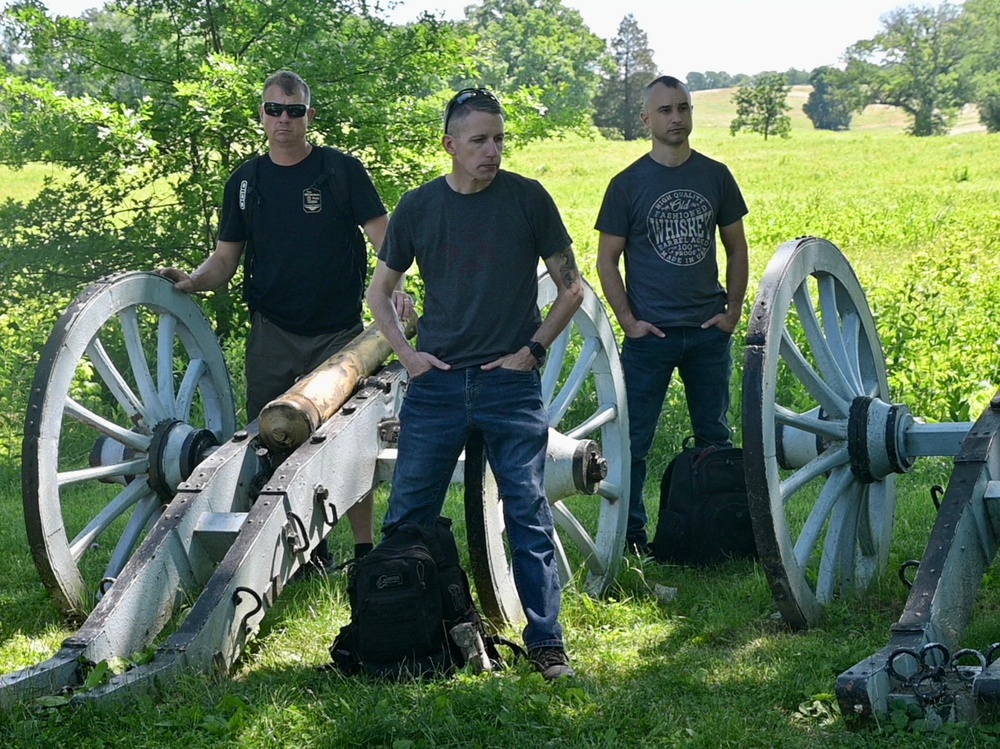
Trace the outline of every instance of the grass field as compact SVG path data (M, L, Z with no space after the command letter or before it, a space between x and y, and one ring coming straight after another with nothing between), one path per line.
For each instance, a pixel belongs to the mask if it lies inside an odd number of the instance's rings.
M899 481L899 507L889 569L863 598L835 601L817 628L795 632L779 621L761 565L735 561L706 571L629 560L613 595L597 602L570 588L565 597L563 618L570 655L580 676L571 683L547 685L522 665L495 677L463 675L445 682L372 685L321 672L333 634L349 615L343 577L292 585L282 596L230 680L195 676L114 709L71 712L39 705L16 706L0 714L0 743L5 747L390 747L394 749L441 747L982 747L995 746L996 728L949 724L936 731L897 712L875 724L852 730L841 716L833 694L836 676L885 645L908 594L895 575L902 562L921 557L935 514L928 488L948 481L950 461L926 458ZM997 337L988 330L998 308L976 294L967 276L994 271L1000 256L1000 136L985 136L967 112L949 137L914 139L901 134L905 121L895 111L867 109L848 133L815 132L799 110L806 94L796 88L792 138L764 140L754 134L729 135L729 92L697 92L693 147L730 165L751 207L746 223L751 252L750 304L768 261L778 245L802 235L821 235L840 247L853 263L873 302L882 337L889 340L902 325L901 307L912 313L906 335L931 341L931 350L893 349L893 385L907 393L908 381L928 379L932 369L960 372L966 388L990 394L999 386ZM19 464L0 467L0 565L0 673L47 658L71 632L42 589L28 553L20 503ZM648 145L572 137L514 149L505 166L540 180L552 193L568 224L584 274L596 285L594 220L608 179L647 150ZM991 570L983 581L963 644L983 650L1000 639L1000 582ZM651 461L650 476L657 476L686 433L683 399L673 387ZM334 552L342 558L350 552L349 532L341 526L332 533ZM2 171L0 197L21 195L38 182L15 186ZM948 418L930 399L914 411L935 421ZM678 589L676 600L663 604L652 592L656 583ZM656 490L651 484L646 491L655 518ZM461 516L455 497L446 512ZM957 267L946 278L949 257Z

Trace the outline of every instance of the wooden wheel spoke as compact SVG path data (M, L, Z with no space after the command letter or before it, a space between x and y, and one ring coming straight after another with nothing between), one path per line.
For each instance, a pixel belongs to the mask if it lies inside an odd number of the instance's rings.
M549 406L549 426L554 427L560 423L580 391L590 373L600 349L600 340L591 337L586 339L579 356L558 395Z
M796 377L813 397L824 409L827 413L837 418L847 418L849 403L822 379L812 366L806 359L786 328L782 332L780 347L780 354L783 360Z
M815 504L812 508L795 545L794 553L796 561L800 567L805 568L816 546L818 540L840 495L849 485L852 480L848 466L842 466L834 471L821 492Z
M562 534L566 535L572 539L575 546L583 552L584 562L592 572L599 574L604 571L604 566L601 560L601 556L593 540L588 532L566 507L562 502L558 501L550 505L554 519Z
M163 407L168 417L176 418L174 395L174 383L173 360L175 335L177 327L177 319L171 314L161 314L158 321L157 362L157 389L159 402Z
M845 440L847 436L847 422L842 420L834 421L819 418L811 414L800 414L775 403L775 417L776 423L794 428L833 440Z
M65 400L65 409L67 416L121 443L141 452L149 451L150 437L125 428L98 415L77 402L68 395Z
M143 532L151 525L151 521L162 511L162 504L158 497L152 494L148 494L140 499L115 547L105 572L105 578L116 578L124 567L135 548Z
M79 532L69 544L70 553L78 563L84 554L97 539L107 528L143 498L152 495L152 491L144 480L135 480L123 488L113 500L103 507L99 513Z
M145 408L130 386L126 382L121 374L108 355L99 337L95 337L85 352L107 388L115 399L134 423L138 423L145 418Z
M578 425L565 433L575 439L580 439L594 434L603 427L615 421L618 417L618 408L611 404L607 404Z
M783 504L787 504L794 495L807 484L837 467L845 464L849 461L849 457L846 446L843 445L826 450L801 468L797 469L791 476L780 482L779 491Z
M844 325L837 297L836 278L827 274L820 274L817 278L820 306L825 337L837 368L843 378L845 390L852 398L864 394L859 371L852 360L842 326Z
M816 595L820 603L827 604L833 600L838 589L838 581L845 588L852 588L857 510L858 484L851 484L839 498L831 514L822 557L820 563L816 589Z
M850 388L827 338L819 322L807 284L803 283L796 291L794 295L795 306L813 357L825 383L843 400L852 400Z
M192 359L189 363L178 391L174 411L175 418L187 422L191 416L191 410L199 384L208 371L207 365L204 359Z
M560 377L563 363L566 357L570 334L570 326L566 327L554 341L548 352L542 374L542 398L544 403L548 404L552 402Z
M109 479L141 474L145 473L148 469L148 459L143 456L138 458L118 463L93 467L59 472L57 476L57 482L60 489L79 484L104 479Z
M156 386L153 380L144 351L136 306L130 306L120 312L119 317L130 364L141 397L149 416L157 423L167 418L167 414L160 401ZM147 424L151 427L155 424Z

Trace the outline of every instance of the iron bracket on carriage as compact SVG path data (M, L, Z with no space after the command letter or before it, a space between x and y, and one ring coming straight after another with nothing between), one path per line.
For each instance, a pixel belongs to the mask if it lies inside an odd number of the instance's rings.
M232 389L221 349L199 306L165 279L152 273L125 273L99 281L78 297L62 316L41 355L30 395L23 450L23 498L31 551L43 582L67 616L86 620L49 660L0 678L0 706L44 695L69 695L72 702L119 699L168 682L182 672L229 672L288 582L347 511L381 483L391 480L405 371L398 363L384 364L392 350L373 326L262 411L252 424L237 430ZM624 388L613 331L600 302L589 287L582 307L552 348L541 381L551 423L544 485L558 529L557 560L564 585L580 579L588 593L600 595L615 581L624 546L629 466ZM524 621L510 569L497 486L481 453L463 456L453 478L466 487L466 522L473 580L485 614L500 626ZM116 659L127 662L143 651L153 655L93 689L81 690L89 667ZM539 275L539 307L554 302L556 286L542 268Z

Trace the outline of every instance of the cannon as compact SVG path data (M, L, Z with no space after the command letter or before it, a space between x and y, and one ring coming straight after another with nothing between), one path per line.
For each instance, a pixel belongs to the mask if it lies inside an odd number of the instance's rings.
M380 483L391 480L405 371L397 362L385 363L391 351L373 326L275 401L246 427L237 428L233 394L224 356L199 305L155 273L123 273L100 280L81 294L62 315L40 356L29 398L22 455L23 498L30 549L43 583L66 614L83 622L49 660L0 677L0 706L48 694L70 694L73 702L118 699L169 681L182 671L228 671L260 628L261 621L289 581L347 510ZM629 455L623 381L613 331L602 304L588 286L584 303L549 352L541 384L551 423L544 485L558 529L557 560L564 585L580 579L587 593L601 595L614 582L623 552L628 500ZM467 487L466 518L472 576L484 613L499 626L524 621L512 579L498 491L480 449L467 449L453 477ZM90 668L113 659L137 662L96 688L79 691ZM540 267L538 304L543 309L555 301L556 285Z
M843 715L864 717L887 713L895 701L919 705L927 715L948 721L995 716L1000 682L999 646L984 653L960 647L980 581L996 554L1000 529L1000 392L976 422L925 424L904 405L890 400L885 360L870 308L852 267L837 247L823 239L808 237L782 244L765 270L748 324L742 405L745 469L754 532L763 568L781 616L794 627L809 627L819 620L824 606L836 597L859 593L886 571L896 506L895 476L908 472L920 456L953 456L954 466L922 559L916 567L903 613L892 629L888 645L838 677L836 691Z

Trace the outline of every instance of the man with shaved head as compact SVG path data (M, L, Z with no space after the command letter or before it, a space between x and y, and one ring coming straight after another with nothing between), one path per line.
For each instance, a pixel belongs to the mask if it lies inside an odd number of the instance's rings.
M648 553L647 518L643 500L647 457L672 374L676 368L683 382L696 446L732 446L728 417L731 365L731 337L740 319L748 275L748 251L742 219L748 211L739 188L728 167L692 149L688 140L693 128L691 96L684 84L674 77L661 76L647 85L641 119L651 135L651 150L610 181L595 227L600 232L597 267L603 290L623 331L622 360L628 402L631 461L630 505L626 538L627 550L642 554ZM719 282L716 235L721 239L726 256L725 287ZM619 260L624 254L625 276L619 271Z

